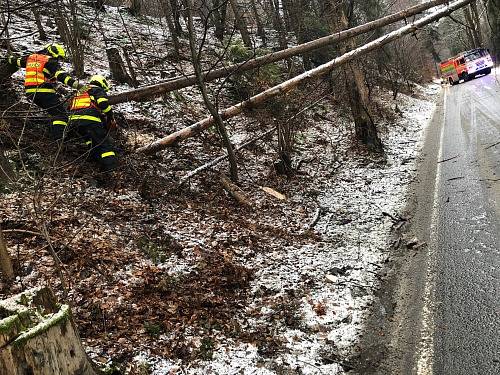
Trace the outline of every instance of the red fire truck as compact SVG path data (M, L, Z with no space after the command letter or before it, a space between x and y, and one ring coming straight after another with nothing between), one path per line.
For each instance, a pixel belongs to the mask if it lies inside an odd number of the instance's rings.
M478 48L469 51L463 52L447 60L440 63L440 70L443 81L451 84L452 85L458 84L460 80L467 81L474 78L478 75L483 74L490 74L493 66L493 62L488 50L483 48Z

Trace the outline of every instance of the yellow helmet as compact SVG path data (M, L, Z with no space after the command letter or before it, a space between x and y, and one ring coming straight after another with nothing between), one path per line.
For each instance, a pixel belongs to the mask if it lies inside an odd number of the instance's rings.
M66 53L64 48L62 45L54 43L50 43L52 44L48 44L43 48L47 50L52 57L65 59L66 57Z
M109 91L110 87L110 86L107 80L101 75L93 75L90 79L90 84L93 84L99 86L105 90L105 91Z

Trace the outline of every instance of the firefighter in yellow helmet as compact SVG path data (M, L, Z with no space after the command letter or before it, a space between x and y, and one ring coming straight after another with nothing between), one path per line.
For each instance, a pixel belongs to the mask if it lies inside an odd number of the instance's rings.
M81 135L88 146L89 146L91 158L99 163L103 171L107 172L113 170L117 167L117 156L108 134L110 130L116 129L116 125L111 107L106 93L110 87L108 82L102 75L95 75L91 77L88 85L83 87L73 99L70 104L70 112L69 119L71 127L76 129L77 133Z
M20 57L9 55L6 61L12 66L18 68L25 68L25 76L24 85L26 94L29 99L38 106L46 110L52 117L52 123L49 129L49 133L53 139L58 140L64 136L67 125L67 110L60 97L55 90L57 81L76 89L80 87L78 81L62 70L60 66L60 61L66 58L66 53L63 45L52 43L46 45L43 49L37 52Z

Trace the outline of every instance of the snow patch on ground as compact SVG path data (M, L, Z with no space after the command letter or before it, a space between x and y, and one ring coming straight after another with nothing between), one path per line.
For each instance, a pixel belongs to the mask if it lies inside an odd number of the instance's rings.
M279 369L306 374L344 374L342 358L348 358L357 342L379 281L378 273L383 267L389 256L387 241L393 223L383 212L396 216L404 210L406 189L415 175L417 157L423 141L423 134L435 108L434 97L440 90L440 85L433 84L418 88L420 99L400 94L397 103L403 113L397 121L384 124L383 140L387 157L385 163L375 160L362 165L356 160L343 160L342 165L320 193L316 201L322 212L314 230L320 239L315 243L299 247L292 245L259 254L242 263L257 271L251 287L255 300L248 310L258 309L260 314L256 319L241 316L249 328L269 324L276 328L276 335L286 349L271 359L264 358L253 345L234 342L228 339L216 349L210 362L202 362L182 370L189 374L275 374ZM300 321L296 327L286 327L281 321L272 322L274 310L264 306L263 299L258 296L264 293L274 293L273 298L280 296L287 300L287 293L307 289L294 313ZM152 363L155 375L176 367L170 361L157 359ZM328 127L329 138L338 137L339 125ZM387 98L386 105L392 105Z

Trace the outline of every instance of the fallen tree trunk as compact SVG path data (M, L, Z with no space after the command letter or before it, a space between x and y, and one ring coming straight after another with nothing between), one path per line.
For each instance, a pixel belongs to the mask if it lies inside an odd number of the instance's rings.
M417 5L404 10L350 29L336 33L293 47L275 52L238 64L231 65L204 73L203 81L206 82L238 73L254 69L267 64L278 61L298 55L342 41L410 17L436 6L448 2L448 0L433 0L423 4ZM195 75L191 75L184 77L176 78L157 84L147 86L109 96L110 104L132 101L138 101L158 96L170 91L176 90L197 84L197 80Z
M67 374L97 375L83 348L75 326L73 322L69 306L57 304L55 297L49 288L36 288L0 302L0 374L19 375L31 374L40 375Z
M358 48L344 54L316 68L301 74L276 86L270 88L246 100L224 110L220 114L223 120L236 116L245 110L256 106L264 102L270 98L287 93L308 80L316 78L329 72L333 69L340 66L381 47L405 35L416 32L420 28L441 18L446 16L470 3L473 0L459 0L442 9L420 19L413 23L396 30ZM146 146L137 149L138 152L153 153L165 148L182 140L197 134L209 127L214 123L214 118L210 116L194 124L169 135Z

